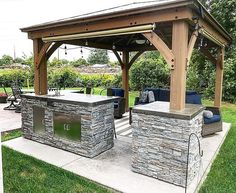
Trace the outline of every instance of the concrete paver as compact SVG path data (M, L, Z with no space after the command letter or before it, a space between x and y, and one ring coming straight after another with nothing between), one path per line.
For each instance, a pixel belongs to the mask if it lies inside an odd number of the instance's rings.
M0 103L0 131L3 132L4 132L21 128L21 113L15 113L15 111L9 110L4 110L2 109L10 104L8 103Z

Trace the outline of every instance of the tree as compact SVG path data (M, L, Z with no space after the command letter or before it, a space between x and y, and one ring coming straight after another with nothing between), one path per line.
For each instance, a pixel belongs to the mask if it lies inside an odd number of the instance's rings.
M0 60L0 64L1 66L6 65L7 65L13 64L13 58L11 56L7 55L3 55L1 59Z
M81 58L77 60L75 60L70 62L70 65L73 65L75 67L83 66L87 65L87 61L85 59Z
M91 51L89 55L87 60L89 64L107 64L109 61L109 57L107 51L108 50L99 49L95 49Z

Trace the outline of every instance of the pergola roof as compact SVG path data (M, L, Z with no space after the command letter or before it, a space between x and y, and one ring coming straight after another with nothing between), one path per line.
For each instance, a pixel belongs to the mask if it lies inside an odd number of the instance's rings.
M147 13L169 9L171 9L186 6L197 12L199 14L208 22L214 26L228 41L231 41L232 39L228 33L214 18L205 8L198 0L161 0L159 1L136 2L129 4L115 7L103 10L80 15L44 23L27 27L20 29L24 32L30 32L43 29L57 27L67 25L83 23L88 22L92 22L100 20L109 19L124 16L137 15L135 14Z

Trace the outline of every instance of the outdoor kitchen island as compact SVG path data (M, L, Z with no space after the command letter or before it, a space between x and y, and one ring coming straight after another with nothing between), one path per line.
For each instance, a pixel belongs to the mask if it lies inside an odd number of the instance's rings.
M67 93L57 96L52 94L44 95L26 94L22 95L22 126L23 134L25 138L62 149L87 157L92 158L113 147L114 125L114 107L113 102L116 97L98 96L73 93Z
M200 105L186 104L184 111L178 111L170 110L170 102L155 102L144 105L138 105L133 108L132 119L133 120L132 127L132 144L133 148L132 163L132 171L149 176L174 184L185 187L186 183L186 171L188 167L188 184L192 181L199 171L200 164L199 145L197 138L201 141L201 133L203 121L203 113L204 107ZM188 144L190 135L193 135L190 140L189 157L188 156Z

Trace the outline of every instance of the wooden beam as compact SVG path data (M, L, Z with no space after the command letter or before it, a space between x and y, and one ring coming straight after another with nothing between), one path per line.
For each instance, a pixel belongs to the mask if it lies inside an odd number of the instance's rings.
M40 65L42 60L45 56L48 48L50 47L52 43L50 42L46 43L45 42L40 50L40 52L38 54L37 62L37 66L35 67L39 68L39 64Z
M187 67L188 67L190 62L194 47L198 37L198 32L196 29L192 34L190 40L188 44L188 48L187 63Z
M122 86L125 92L125 107L126 113L129 109L129 71L128 67L129 61L129 52L125 51L123 51L123 60L122 77Z
M229 43L229 41L223 36L218 32L220 31L218 31L205 21L204 20L200 18L198 22L199 23L199 27L204 29L205 30L212 36L221 42L225 45L228 45Z
M172 50L175 57L175 61L174 63L175 67L171 72L170 96L170 108L171 110L180 111L184 109L185 108L186 78L187 52L188 54L188 35L189 27L187 22L185 21L175 21L174 23L173 21L172 40Z
M105 19L97 21L79 21L72 23L68 23L68 25L53 27L46 26L45 29L33 30L27 34L30 39L38 38L47 37L51 36L66 35L78 33L90 32L94 31L103 30L133 26L143 25L144 24L157 23L168 22L185 19L192 20L192 13L191 9L187 8L173 8L173 9L144 13L146 14L138 14L134 16L127 15L125 16L108 19Z
M42 95L47 94L47 62L45 54L42 56L41 61L42 62L38 63L39 59L39 57L41 57L40 53L44 45L44 44L41 39L34 39L33 41L34 59L34 84L35 94L38 95Z
M41 48L41 47L40 43L38 39L34 39L33 41L33 45L34 59L34 86L35 94L38 95L40 94L40 69L38 69L38 62L37 64L38 59L38 55L39 51Z
M219 107L219 108L221 107L222 95L223 78L223 74L224 58L224 48L221 48L218 53L218 56L216 68L216 74L215 91L215 96L214 105L215 107Z
M46 55L46 59L48 60L51 56L57 49L58 48L63 44L60 42L56 42L56 44L55 42L47 52Z
M200 50L203 54L205 56L215 65L217 64L217 61L214 56L210 53L208 49L204 48L201 48Z
M124 64L119 54L116 50L113 50L113 52L115 55L117 59L120 64L121 67L123 70Z
M142 49L141 51L137 52L133 57L129 63L128 65L128 69L130 69L130 68L134 62L138 59L138 57L142 55L144 52Z
M155 33L154 32L150 32L148 33L143 33L143 34L149 41L150 42L152 43L161 54L169 65L172 70L174 67L174 56L172 52L162 39Z

